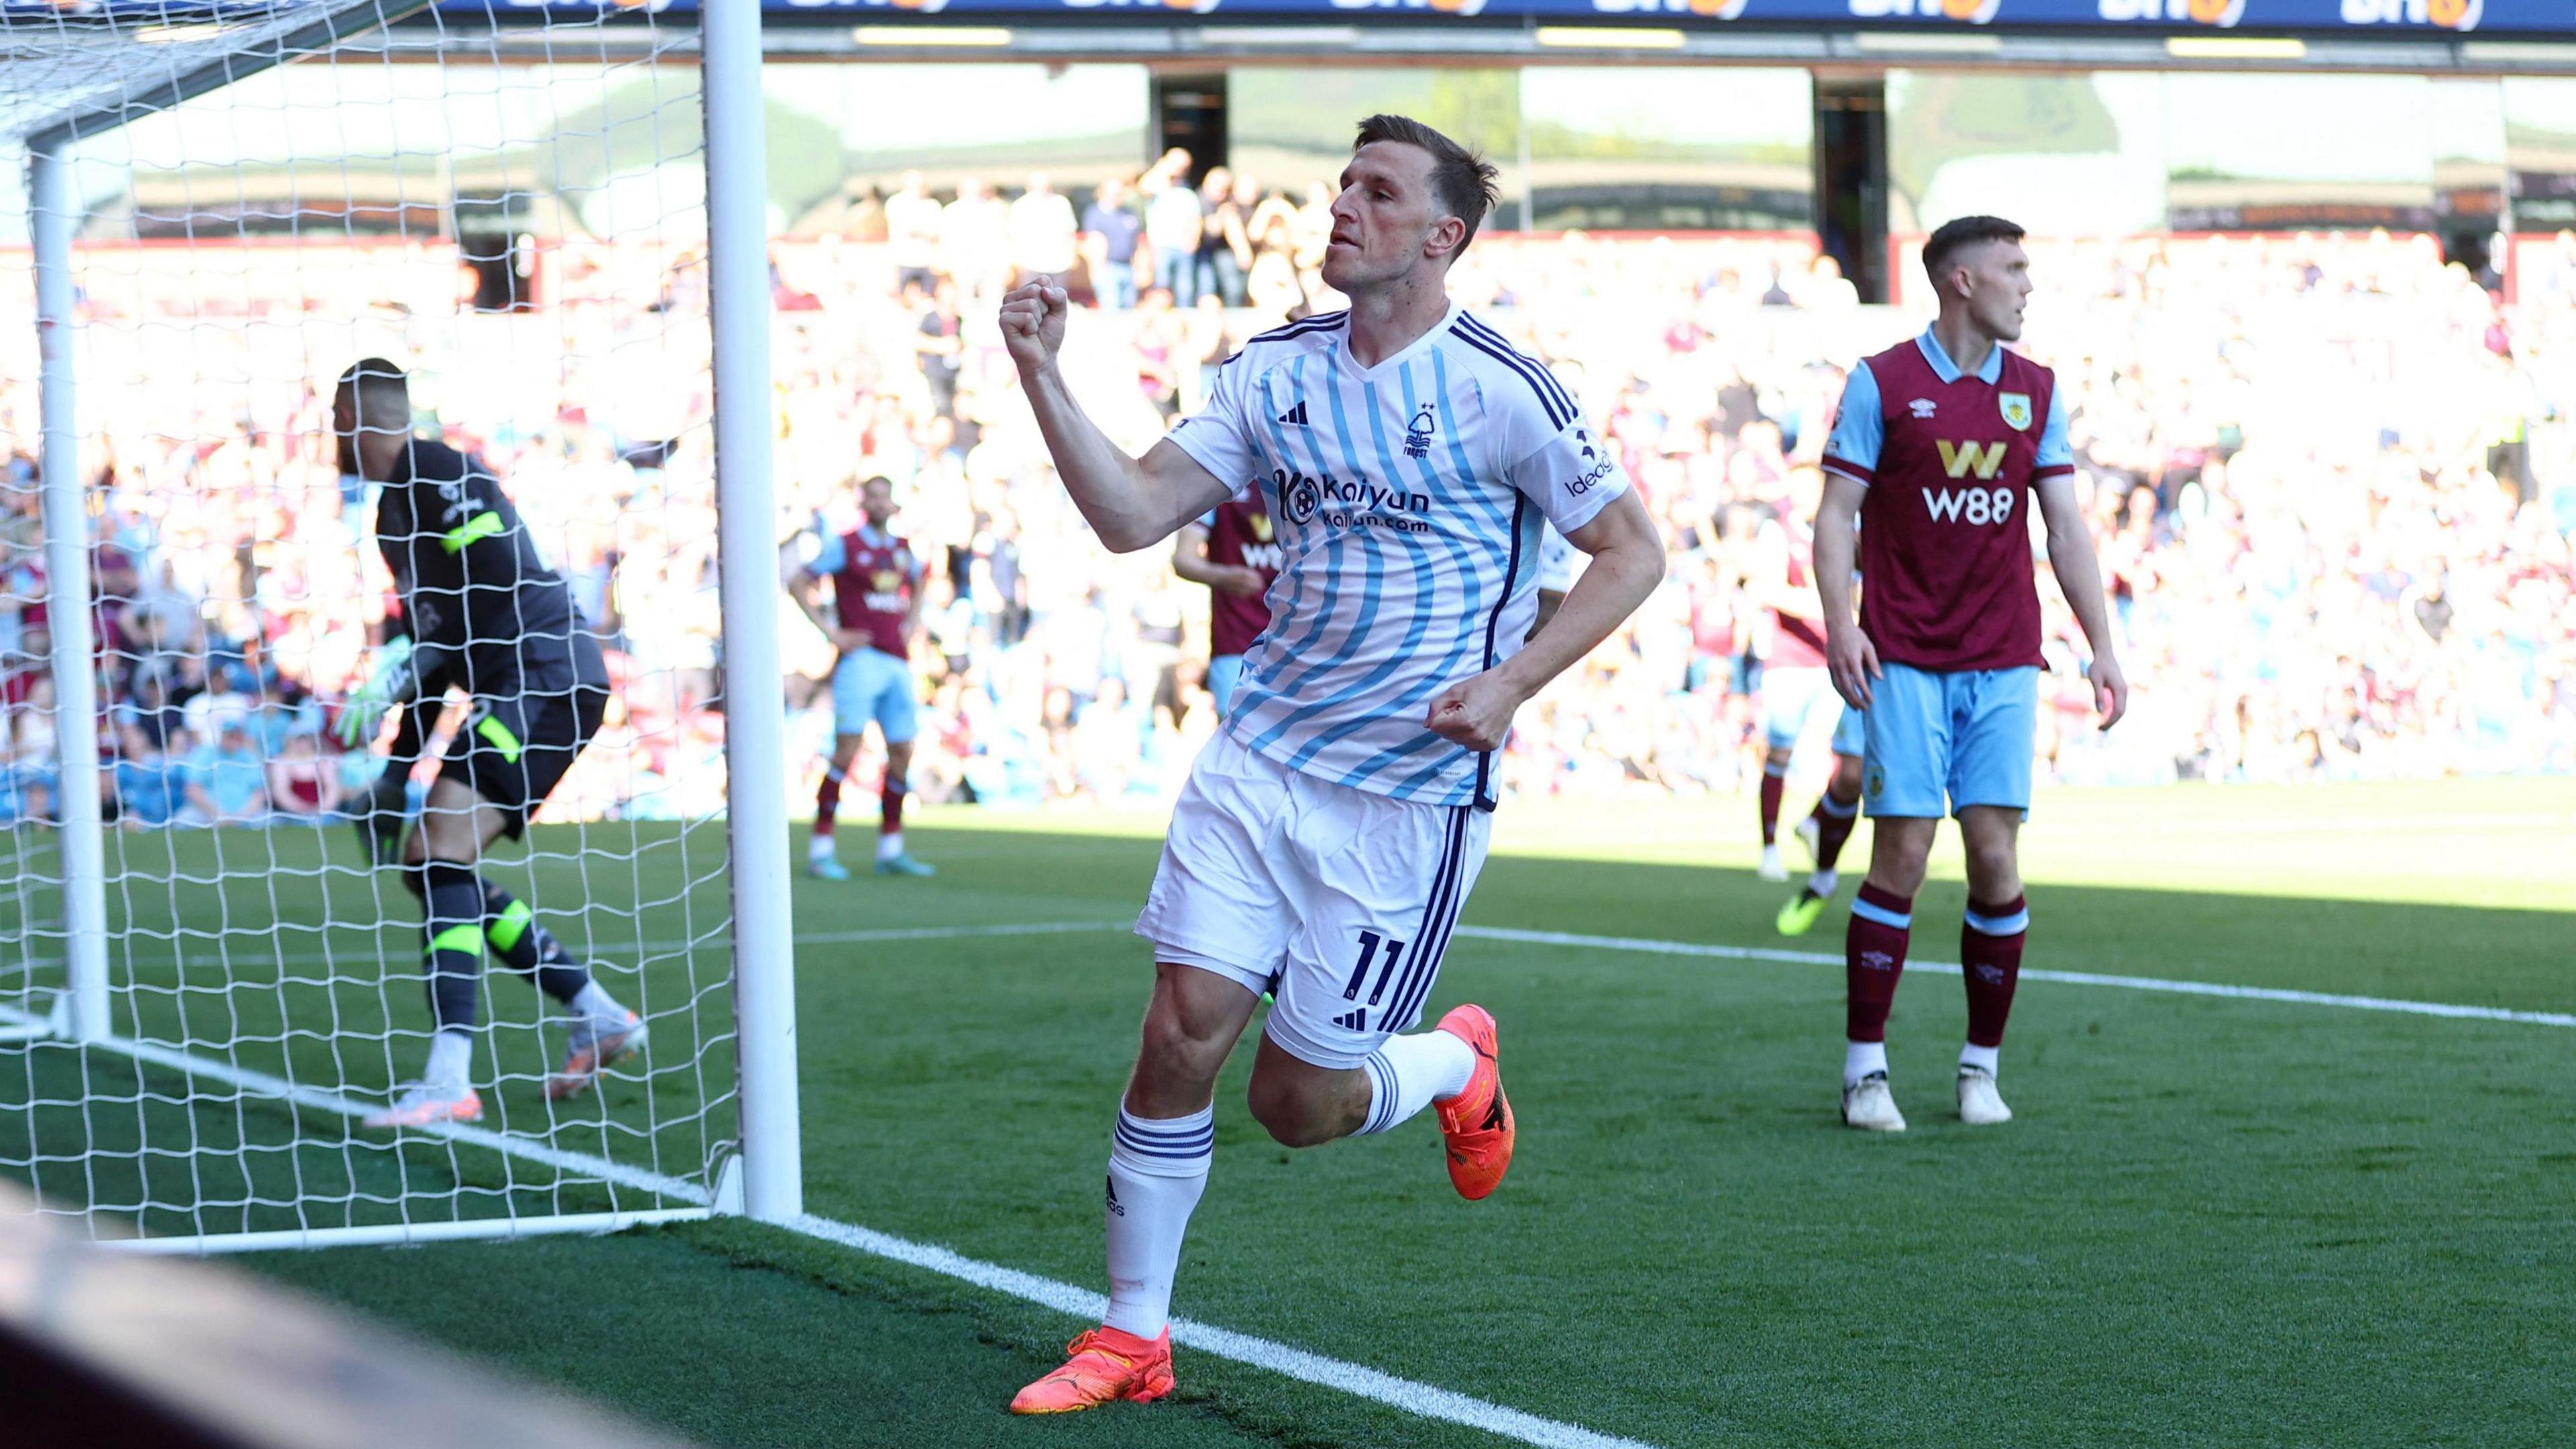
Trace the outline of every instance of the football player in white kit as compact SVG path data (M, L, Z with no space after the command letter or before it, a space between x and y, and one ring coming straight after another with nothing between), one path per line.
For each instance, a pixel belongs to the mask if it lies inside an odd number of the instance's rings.
M1137 926L1158 961L1139 1054L1113 1131L1105 1218L1111 1291L1106 1322L1074 1340L1066 1364L1020 1391L1012 1410L1045 1414L1162 1397L1174 1386L1166 1321L1182 1237L1213 1160L1213 1084L1266 989L1275 992L1249 1088L1251 1112L1280 1143L1300 1147L1391 1128L1436 1103L1453 1186L1471 1200L1492 1192L1509 1163L1515 1127L1499 1078L1493 1017L1468 1004L1412 1035L1484 856L1497 785L1494 764L1519 705L1608 636L1661 580L1664 546L1623 471L1552 375L1446 297L1445 276L1494 200L1494 169L1431 128L1398 116L1364 120L1335 202L1323 276L1352 306L1259 334L1221 368L1208 405L1138 460L1116 448L1077 407L1057 365L1068 303L1061 285L1043 278L1005 297L1001 328L1065 488L1105 544L1121 553L1151 547L1241 489L1259 489L1283 551L1271 625L1249 650L1235 704L1180 794L1156 880ZM1541 523L1551 523L1593 560L1545 628L1533 635Z

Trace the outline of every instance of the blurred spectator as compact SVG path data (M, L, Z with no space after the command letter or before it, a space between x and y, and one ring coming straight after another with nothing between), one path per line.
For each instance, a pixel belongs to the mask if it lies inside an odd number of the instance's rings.
M1201 197L1187 179L1192 160L1188 152L1175 147L1149 170L1140 185L1146 199L1144 231L1150 249L1151 273L1149 283L1170 292L1174 305L1187 306L1194 302L1198 291L1198 259L1205 233L1205 214Z
M247 715L223 718L212 743L199 745L188 755L185 793L192 815L203 824L260 824L267 818L267 770L262 755L251 740Z
M1102 181L1081 219L1081 247L1091 288L1099 305L1118 310L1132 309L1137 299L1136 256L1144 225L1131 207L1129 186L1123 178L1113 176Z
M963 320L959 310L955 283L943 281L938 285L934 301L921 318L914 348L920 370L929 387L932 413L945 417L953 415L959 375L961 369Z
M1010 270L1013 250L1009 208L985 181L970 177L960 181L956 197L942 210L939 236L940 266L969 296L987 297L1003 289Z
M940 262L941 206L930 194L924 176L916 170L904 173L899 190L884 203L884 214L890 259L895 266L898 292L917 288L925 298L930 294Z
M1033 174L1023 195L1010 203L1007 212L1014 286L1041 275L1065 282L1076 261L1077 222L1069 199L1053 191L1046 174Z
M266 770L266 790L269 806L279 818L317 818L337 813L343 796L336 771L322 753L318 736L306 730L287 735Z

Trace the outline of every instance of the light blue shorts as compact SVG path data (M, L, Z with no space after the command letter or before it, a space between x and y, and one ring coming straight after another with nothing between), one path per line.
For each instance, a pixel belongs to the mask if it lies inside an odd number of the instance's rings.
M1217 717L1222 720L1229 712L1231 702L1239 686L1244 667L1244 656L1239 654L1213 656L1210 660L1207 675L1207 686L1213 698Z
M843 655L831 678L836 734L861 735L872 721L878 725L886 744L911 742L918 733L917 706L908 662L871 647Z
M1830 748L1835 755L1856 758L1864 757L1866 753L1866 724L1862 712L1844 705L1833 734Z
M1821 666L1784 668L1774 666L1763 669L1759 692L1767 742L1774 750L1794 750L1824 718L1823 709L1843 707L1832 685L1829 670Z
M1870 817L1939 818L1970 806L1993 806L2026 812L2030 801L2037 702L2036 667L1934 673L1890 663L1873 683L1872 703L1866 715L1864 802Z

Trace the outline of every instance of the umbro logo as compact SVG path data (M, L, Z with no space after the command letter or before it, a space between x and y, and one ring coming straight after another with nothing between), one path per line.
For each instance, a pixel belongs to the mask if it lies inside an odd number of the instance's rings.
M1299 426L1309 426L1309 421L1306 402L1300 398L1289 410L1278 416L1277 421L1284 424Z
M1909 405L1913 419L1928 420L1935 416L1936 405L1933 400L1918 398L1911 401Z

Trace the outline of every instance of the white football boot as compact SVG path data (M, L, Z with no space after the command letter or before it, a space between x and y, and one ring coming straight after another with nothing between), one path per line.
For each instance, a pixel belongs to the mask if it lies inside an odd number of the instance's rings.
M1971 1125L1994 1125L2010 1121L2013 1114L2000 1097L1994 1074L1982 1067L1964 1065L1958 1070L1957 1095L1959 1115L1962 1122Z
M483 1115L479 1094L463 1083L421 1082L408 1086L391 1106L366 1115L361 1125L370 1129L426 1129L452 1123L461 1124L476 1122Z
M1842 1117L1845 1125L1856 1129L1887 1132L1903 1132L1907 1124L1894 1102L1886 1072L1872 1072L1859 1080L1845 1084L1842 1095Z
M1785 883L1789 878L1789 873L1779 847L1775 844L1763 846L1757 873L1760 880L1772 883Z

